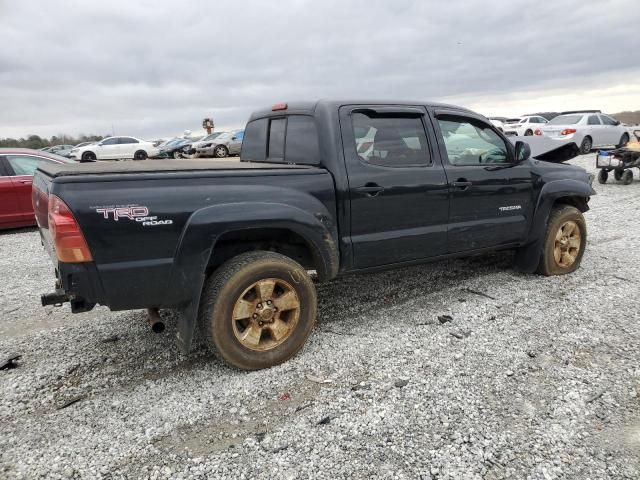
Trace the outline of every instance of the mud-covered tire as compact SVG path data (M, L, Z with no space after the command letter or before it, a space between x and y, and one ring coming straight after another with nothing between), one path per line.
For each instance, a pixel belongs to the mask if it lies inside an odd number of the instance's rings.
M597 180L598 178L598 183L603 184L604 184L607 182L608 178L608 171L603 169L600 169L598 173Z
M579 268L584 252L586 246L587 236L586 223L582 214L577 208L567 205L560 205L552 210L548 220L544 238L542 254L538 266L537 272L546 276L567 274L573 272ZM578 231L579 239L579 245L577 251L573 252L574 241L575 237L571 237L566 243L562 243L565 237L560 230L567 231L572 223ZM569 250L565 253L575 258L568 266L566 258L562 252L560 255L560 260L558 260L557 249L563 250L569 244Z
M591 137L587 136L586 136L581 143L580 148L580 153L583 154L587 154L591 151L593 144Z
M208 345L215 355L231 366L244 370L255 370L270 367L284 362L296 354L304 345L314 326L317 314L317 300L315 287L306 270L299 264L288 257L274 252L255 251L239 255L229 260L212 273L205 285L199 309L199 323ZM264 309L260 315L256 306L268 303L254 286L273 280L277 282L271 293L272 306L282 305L280 313L271 312L274 318L263 321ZM241 337L251 329L259 329L258 343L249 345ZM283 320L290 327L279 341L271 328ZM296 310L287 309L282 301L286 293L289 299L296 297L294 302L285 302L299 305ZM243 316L245 311L252 312L248 318ZM256 298L250 299L255 292Z
M633 181L633 174L632 170L628 169L623 172L621 176L621 180L624 185L628 185L632 183Z

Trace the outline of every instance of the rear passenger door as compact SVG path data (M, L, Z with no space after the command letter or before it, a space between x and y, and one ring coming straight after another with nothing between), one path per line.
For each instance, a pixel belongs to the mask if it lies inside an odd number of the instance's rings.
M133 158L134 154L137 150L139 146L139 142L137 139L129 137L119 137L118 146L118 154L115 158L120 158L129 159Z
M434 150L435 139L424 108L420 106L412 107L368 105L340 107L340 124L348 182L351 218L350 231L355 268L364 268L411 261L433 257L446 253L449 192L444 170Z
M515 152L512 144L497 132L496 128L481 118L469 115L465 112L449 111L435 111L435 123L438 129L438 140L451 194L448 237L449 253L457 253L519 243L524 240L533 210L531 170L529 160L518 164L514 159Z

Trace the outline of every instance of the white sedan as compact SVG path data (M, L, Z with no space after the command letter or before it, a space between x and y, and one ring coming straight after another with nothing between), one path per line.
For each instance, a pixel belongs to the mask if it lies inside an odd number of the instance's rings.
M157 147L157 142L151 142L132 137L108 137L99 142L75 148L70 153L70 157L79 161L109 160L128 159L142 160L159 155L159 150Z
M534 135L535 130L543 126L547 121L544 117L535 115L525 116L507 120L503 125L503 131L505 135L528 136Z
M559 115L540 128L540 131L534 133L554 138L560 138L573 141L579 147L582 154L589 153L592 148L611 146L621 146L629 142L630 136L627 128L618 121L602 113L594 111L590 112L575 112Z

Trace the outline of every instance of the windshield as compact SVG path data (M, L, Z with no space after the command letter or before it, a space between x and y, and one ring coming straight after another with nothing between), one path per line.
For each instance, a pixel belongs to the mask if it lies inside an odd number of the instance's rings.
M554 118L547 123L549 125L566 125L575 124L579 123L583 116L584 115L561 115Z

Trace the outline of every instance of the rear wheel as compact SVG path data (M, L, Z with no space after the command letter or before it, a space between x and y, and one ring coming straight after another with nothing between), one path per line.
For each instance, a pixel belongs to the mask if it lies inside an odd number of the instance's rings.
M586 154L590 153L592 146L592 140L589 136L585 136L580 146L580 153L582 154Z
M529 130L526 130L524 135L527 136L531 136L533 135L533 131L531 129L527 129Z
M274 252L254 251L234 257L216 270L207 281L200 306L199 319L209 346L217 356L230 365L245 370L255 370L270 367L286 361L300 350L309 336L314 325L317 312L317 302L314 284L305 269L292 259Z
M227 157L229 153L227 148L223 145L219 145L214 148L214 157L219 158L223 158Z
M623 174L623 170L614 170L614 178L616 181L620 181L622 178Z
M586 223L582 214L578 209L572 206L563 205L553 209L548 220L544 241L542 254L537 272L547 276L568 274L576 270L580 264L586 244Z
M616 147L619 148L624 146L628 143L630 138L628 133L624 133L621 137L620 141Z
M624 185L628 185L632 183L633 181L633 172L629 169L624 171L621 177L622 182Z
M602 169L601 169L598 174L598 182L601 184L605 184L607 181L608 177L608 173L606 170Z

